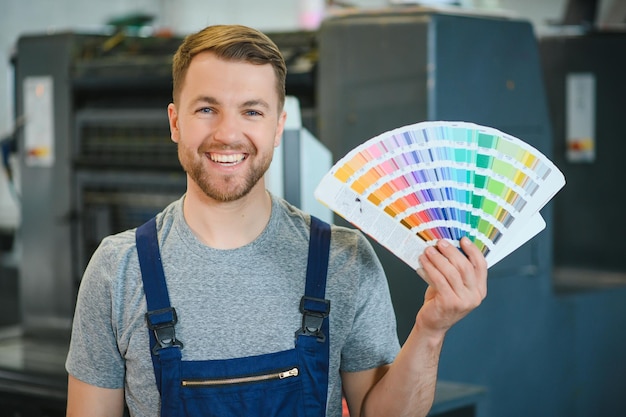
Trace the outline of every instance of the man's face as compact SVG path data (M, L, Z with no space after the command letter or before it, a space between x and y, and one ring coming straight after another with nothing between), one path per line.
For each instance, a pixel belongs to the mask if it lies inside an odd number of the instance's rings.
M194 57L189 67L176 105L170 103L168 110L172 140L178 144L179 159L188 176L207 197L220 202L234 201L246 195L257 185L264 188L263 176L270 165L275 147L279 145L286 116L279 108L275 74L271 65L256 65L247 63L221 60L209 52L203 52Z

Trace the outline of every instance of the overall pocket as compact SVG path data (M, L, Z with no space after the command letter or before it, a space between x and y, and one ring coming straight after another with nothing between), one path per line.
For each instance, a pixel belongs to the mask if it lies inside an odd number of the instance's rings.
M293 416L297 417L306 416L303 407L303 384L298 363L292 356L283 352L289 358L288 362L282 361L276 354L251 358L234 359L226 361L182 362L180 388L180 395L185 415L219 417L225 416L266 417L272 416L281 417ZM186 372L186 368L190 368L191 372Z
M299 373L299 369L296 367L286 370L274 371L257 375L237 376L214 379L190 379L182 380L181 383L182 387L195 388L224 387L230 387L234 386L260 382L266 382L275 380L279 380L298 377Z

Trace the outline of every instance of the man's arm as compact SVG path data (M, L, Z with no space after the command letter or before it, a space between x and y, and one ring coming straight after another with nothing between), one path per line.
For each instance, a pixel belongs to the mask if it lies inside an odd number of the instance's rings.
M461 246L466 256L453 246L443 240L439 241L436 248L428 248L420 258L422 268L417 272L429 285L424 298L424 304L418 313L412 330L392 365L368 371L342 374L345 394L352 416L425 416L433 405L440 353L446 332L455 324L480 304L486 295L487 265L483 255L469 239L465 238L461 242Z
M97 387L81 381L69 375L68 380L68 384L67 417L81 417L85 416L98 417L122 417L124 412L124 393L123 389L110 389Z

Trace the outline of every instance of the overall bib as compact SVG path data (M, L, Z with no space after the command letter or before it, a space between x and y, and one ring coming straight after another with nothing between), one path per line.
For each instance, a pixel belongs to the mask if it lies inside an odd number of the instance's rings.
M302 327L295 332L294 349L262 355L224 360L184 361L181 355L183 344L175 335L176 311L170 303L157 240L156 222L154 218L138 228L136 234L136 241L147 304L146 318L150 336L150 347L157 385L161 398L161 417L196 416L225 416L268 417L273 416L320 417L325 415L328 385L329 343L329 319L330 301L324 299L330 240L330 226L311 215L311 229L305 291L300 303L302 315ZM190 345L202 341L185 341Z

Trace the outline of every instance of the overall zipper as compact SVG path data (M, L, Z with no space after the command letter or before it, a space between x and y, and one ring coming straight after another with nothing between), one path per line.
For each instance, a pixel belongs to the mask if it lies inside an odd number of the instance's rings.
M230 378L218 379L196 380L183 380L181 383L183 387L207 387L225 385L231 385L266 381L280 379L284 379L298 376L299 372L298 368L295 367L290 370L260 375Z

